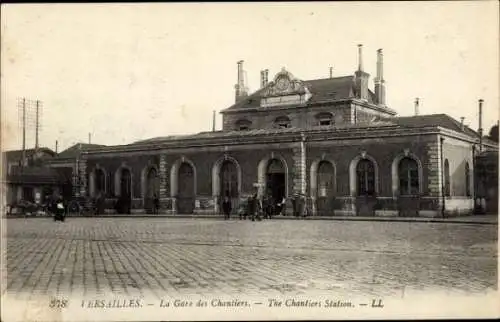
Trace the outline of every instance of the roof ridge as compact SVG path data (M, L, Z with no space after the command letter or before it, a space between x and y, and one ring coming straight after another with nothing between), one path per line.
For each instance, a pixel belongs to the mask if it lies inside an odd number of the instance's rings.
M347 75L345 76L332 77L320 78L313 79L301 80L304 82L314 81L323 80L342 79L340 78L352 78L355 76L351 75Z

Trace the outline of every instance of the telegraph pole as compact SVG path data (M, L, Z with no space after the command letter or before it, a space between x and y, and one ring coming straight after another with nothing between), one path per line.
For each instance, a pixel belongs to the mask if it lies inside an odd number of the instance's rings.
M24 165L26 157L26 100L24 97L22 100L22 141L23 139L22 146L22 167L24 167Z
M39 105L40 101L38 100L36 100L36 114L35 137L35 149L38 150L39 146Z

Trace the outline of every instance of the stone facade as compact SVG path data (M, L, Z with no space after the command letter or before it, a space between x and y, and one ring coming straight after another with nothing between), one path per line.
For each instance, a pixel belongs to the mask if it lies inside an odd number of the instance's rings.
M475 132L456 125L456 121L443 114L399 118L367 87L369 75L361 70L350 76L306 81L296 79L283 69L270 83L262 83L263 88L252 94L239 95L234 105L222 111L223 117L223 130L192 135L151 139L123 146L100 147L85 152L79 166L82 195L93 197L87 187L96 176L89 175L99 168L108 174L105 194L109 212L120 195L120 191L130 191L133 213L146 210L146 190L154 188L159 198L162 213L220 213L220 201L224 196L232 199L234 212L241 202L256 192L260 198L285 199L287 203L286 213L291 214L291 197L297 194L303 196L310 214L326 216L438 216L470 214L473 206L473 149L478 140ZM146 174L151 167L157 169L158 188L152 184L153 180ZM445 186L449 181L451 193L445 196ZM280 118L289 120L288 124L275 123ZM238 79L239 88L245 88L244 80ZM381 85L384 81L381 71L377 78ZM122 179L123 169L131 173ZM471 177L466 177L466 168Z

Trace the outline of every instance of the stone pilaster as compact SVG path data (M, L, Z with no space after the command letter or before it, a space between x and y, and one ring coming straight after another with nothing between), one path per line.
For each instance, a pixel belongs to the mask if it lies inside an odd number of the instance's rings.
M307 174L306 167L306 150L305 137L303 134L301 141L297 147L293 148L293 174L292 178L293 182L293 190L297 193L306 194L307 181L306 174Z
M423 166L424 168L424 172L427 171L427 195L434 200L433 204L435 204L438 209L432 209L439 212L442 206L443 186L443 169L442 171L443 161L441 155L442 154L441 147L440 136L438 135L434 141L428 142L426 147L427 153L427 158L426 162Z
M159 179L160 183L159 192L160 204L160 208L164 210L167 210L167 206L169 206L169 200L168 189L167 189L169 181L168 180L168 174L166 157L165 153L160 155L159 164Z
M87 170L87 159L86 157L83 153L78 161L78 174L80 183L79 188L80 188L79 193L81 197L86 197L88 194Z
M428 187L428 195L435 197L442 197L442 168L441 149L441 145L438 136L437 140L427 143L427 160L423 167L426 168L428 175L427 179Z
M80 193L79 182L79 164L78 160L75 160L75 163L73 164L72 173L72 196L75 197L79 197Z

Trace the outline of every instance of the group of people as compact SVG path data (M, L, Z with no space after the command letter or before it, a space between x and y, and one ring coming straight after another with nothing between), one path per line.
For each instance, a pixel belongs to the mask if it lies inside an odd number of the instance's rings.
M256 192L245 201L238 209L238 215L240 220L249 218L253 221L259 221L263 219L272 219L273 216L280 215L286 215L286 201L285 197L278 200L270 196L265 196L260 199ZM294 194L291 199L292 209L293 216L297 217L302 216L304 217L308 215L308 209L305 202L305 196L298 194ZM221 202L221 208L225 220L230 219L231 213L233 209L231 199L230 197L226 195Z

